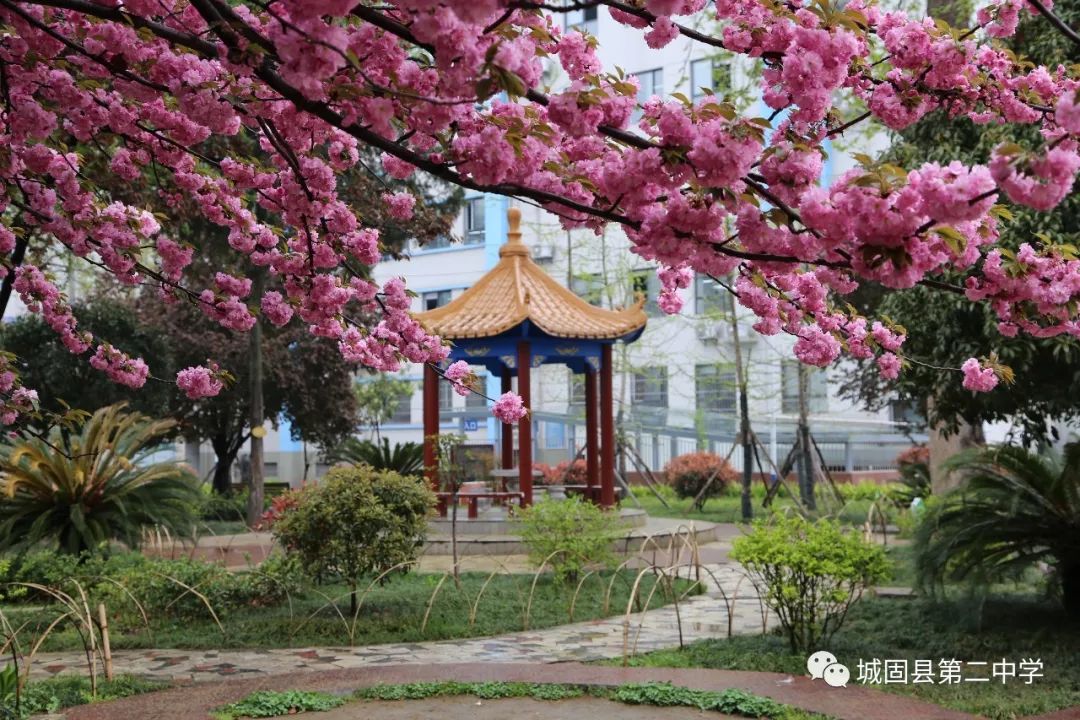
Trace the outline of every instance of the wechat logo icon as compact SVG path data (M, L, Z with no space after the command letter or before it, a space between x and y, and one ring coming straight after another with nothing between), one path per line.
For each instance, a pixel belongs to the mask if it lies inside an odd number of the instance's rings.
M850 679L850 670L844 665L839 663L835 655L826 651L817 651L807 659L807 671L812 680L822 680L831 687L845 687Z

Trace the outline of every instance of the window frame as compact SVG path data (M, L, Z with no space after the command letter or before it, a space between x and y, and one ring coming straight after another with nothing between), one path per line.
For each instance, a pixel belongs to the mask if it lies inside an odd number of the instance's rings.
M714 94L723 97L731 88L731 63L715 57L705 57L692 60L689 68L690 100L695 103L709 95L702 88L707 88ZM695 77L695 69L705 63L709 63L709 85L702 85ZM724 88L721 88L718 79L722 77Z
M734 296L711 278L701 273L695 273L694 284L694 310L696 316L719 315L730 316L734 311ZM707 284L715 287L719 301L716 307L707 307L707 301L716 299L709 297L705 290Z
M802 364L799 360L785 359L781 361L781 415L797 415L799 411L798 402L798 366ZM808 367L808 413L813 414L820 414L828 411L828 379L826 370L814 367ZM794 386L790 393L787 385L792 381Z
M467 246L483 244L486 238L485 198L482 196L466 199L463 216L464 223L463 244ZM475 222L478 217L479 225ZM479 207L479 212L475 209Z
M695 387L695 409L719 415L728 414L738 414L738 391L736 366L731 363L703 363L695 365L694 379ZM713 402L702 401L711 397L715 398Z
M664 365L655 365L633 369L632 374L631 402L633 406L638 408L661 409L669 409L669 388L668 367ZM648 387L649 382L656 383L655 387Z

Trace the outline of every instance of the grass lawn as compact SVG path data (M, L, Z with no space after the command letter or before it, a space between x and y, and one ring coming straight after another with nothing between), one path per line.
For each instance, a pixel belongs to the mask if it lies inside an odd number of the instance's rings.
M136 619L111 618L111 643L113 648L260 648L415 642L491 635L522 630L533 574L495 575L484 589L472 624L469 613L489 576L484 573L462 573L460 590L448 579L440 585L441 575L411 573L374 588L363 601L351 638L347 623L319 592L335 598L342 614L350 621L347 589L341 585L322 586L293 597L291 602L279 606L242 608L221 615L224 634L209 615L173 619L150 610L152 636ZM616 578L612 572L589 576L574 601L575 584L560 584L548 574L540 575L529 612L529 630L624 613L636 572L623 570ZM57 607L33 608L16 605L0 607L14 627L29 623L20 635L24 646L62 612ZM43 651L83 649L74 627L55 631L44 641ZM647 597L654 581L649 575L639 588L640 603ZM649 605L656 608L671 601L658 589ZM678 581L675 588L681 593L691 586L689 581ZM606 613L604 602L609 585L613 588ZM426 628L422 623L434 594Z
M669 488L662 488L661 493L668 506L664 505L648 488L635 486L634 493L643 508L652 516L696 520L719 523L742 523L741 500L736 487L726 488L724 494L706 500L703 510L690 510L691 500L677 498ZM848 500L842 506L831 495L819 501L819 511L823 514L835 514L842 521L860 526L865 523L873 501L861 498ZM769 508L763 507L764 489L756 484L753 496L753 510L755 519L768 517L770 513L792 507L792 502L782 489ZM885 511L888 522L895 523L896 509L888 503L878 505ZM624 507L637 507L632 500L623 500ZM823 490L819 488L818 496L823 495Z
M934 661L935 669L940 659L955 659L967 662L1016 662L1027 658L1042 659L1044 676L1028 686L1021 680L945 685L908 684L874 685L879 689L914 696L950 708L982 715L993 720L1005 720L1080 705L1080 622L1067 620L1058 607L1026 596L1001 596L984 601L959 597L940 603L916 599L867 599L855 605L841 630L828 645L828 650L851 669L852 682L857 683L859 661L894 659L913 661L918 659ZM806 674L805 654L792 654L785 639L776 634L697 642L682 650L656 652L633 659L633 665L665 667L697 667Z

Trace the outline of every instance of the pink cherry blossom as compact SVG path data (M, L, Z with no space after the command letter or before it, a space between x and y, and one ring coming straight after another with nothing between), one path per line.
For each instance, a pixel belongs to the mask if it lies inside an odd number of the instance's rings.
M977 392L987 392L993 390L998 384L998 377L992 368L984 368L976 358L969 358L960 366L964 376L962 386L967 389Z
M194 400L217 396L224 387L223 383L216 375L216 370L203 366L194 366L178 371L176 379L176 384L186 395L190 399Z
M491 411L494 416L502 422L508 424L513 424L524 418L529 413L520 396L512 392L508 392L501 395L495 402L492 407Z

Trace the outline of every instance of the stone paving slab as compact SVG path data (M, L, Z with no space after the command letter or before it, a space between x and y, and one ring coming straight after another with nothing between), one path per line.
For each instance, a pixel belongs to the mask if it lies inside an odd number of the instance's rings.
M768 625L752 587L739 572L728 566L708 566L701 578L711 587L706 594L690 597L679 603L641 613L621 614L609 618L496 636L454 640L352 647L237 650L119 650L112 652L115 672L132 674L174 682L213 680L228 676L310 672L404 663L429 664L472 662L502 663L513 662L549 663L606 659L674 647L697 640L737 634L761 633ZM85 672L85 655L79 652L39 653L31 669L32 677L41 678L68 672ZM681 568L682 576L693 572L688 568Z
M770 673L688 669L608 667L571 663L545 664L477 664L395 665L315 673L236 679L228 682L208 683L130 698L124 700L75 708L68 712L68 720L203 720L210 709L235 701L257 690L317 690L345 695L361 687L382 684L429 681L566 683L611 686L652 681L667 681L681 686L710 690L737 688L841 720L976 720L976 716L946 709L912 698L852 685L846 688L830 688L821 681ZM663 711L654 708L654 717L663 718Z

